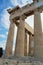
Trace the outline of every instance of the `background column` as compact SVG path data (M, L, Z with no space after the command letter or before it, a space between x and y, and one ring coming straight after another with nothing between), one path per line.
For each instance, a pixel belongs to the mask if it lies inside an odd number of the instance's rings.
M33 56L34 52L34 38L31 33L30 35L29 33L29 55L32 56Z
M27 56L27 32L25 32L25 39L24 50L24 55Z

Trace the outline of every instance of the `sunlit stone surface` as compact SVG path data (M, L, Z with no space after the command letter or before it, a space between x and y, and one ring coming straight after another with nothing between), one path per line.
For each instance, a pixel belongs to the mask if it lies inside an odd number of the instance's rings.
M4 58L3 55L1 59L0 57L0 65L43 65L43 39L42 28L41 21L40 12L42 12L43 10L43 1L41 0L32 0L35 2L33 3L29 5L29 4L21 8L18 6L14 9L9 9L8 12L10 15L10 22L11 22L8 36L6 47L4 55ZM14 25L15 23L18 28L17 35L16 43L15 52L14 56L12 56L12 48L13 44L14 32ZM34 32L33 30L30 26L25 23L25 19L29 16L31 15L34 14ZM26 33L30 34L29 35L29 54L27 54L27 38ZM16 22L19 20L21 22Z

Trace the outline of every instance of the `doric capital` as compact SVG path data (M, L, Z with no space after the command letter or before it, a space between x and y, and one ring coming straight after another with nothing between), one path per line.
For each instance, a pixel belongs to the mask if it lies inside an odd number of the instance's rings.
M13 19L9 18L10 22L11 22L15 23L16 19Z
M38 2L40 0L33 0L33 2Z
M25 20L27 18L25 17L27 16L23 15L19 17L21 18L19 19Z
M39 9L35 9L34 13L35 12L41 12L41 10Z

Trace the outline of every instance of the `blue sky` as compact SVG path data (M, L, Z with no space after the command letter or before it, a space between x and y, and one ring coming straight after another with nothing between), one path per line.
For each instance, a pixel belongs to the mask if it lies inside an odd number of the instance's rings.
M32 0L0 0L0 47L4 47L2 48L5 49L7 38L9 29L10 23L9 19L9 15L7 11L8 8L12 8L16 6L17 5L19 5L21 7L27 4L32 2ZM33 23L34 19L33 21L34 17L35 16L31 16L29 17L25 20L33 29ZM43 22L43 17L42 19L43 15L43 12L41 15L41 19ZM14 44L15 44L16 36L15 36L14 40ZM16 35L16 26L15 29L15 34L13 35Z

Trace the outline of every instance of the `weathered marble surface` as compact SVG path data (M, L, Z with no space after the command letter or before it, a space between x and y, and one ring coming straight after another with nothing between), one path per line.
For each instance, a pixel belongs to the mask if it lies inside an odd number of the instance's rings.
M19 57L18 59L18 57L12 58L14 57L8 59L0 58L0 65L43 65L43 59L39 59L32 57L22 57L24 58ZM41 61L40 62L40 60L41 60Z

